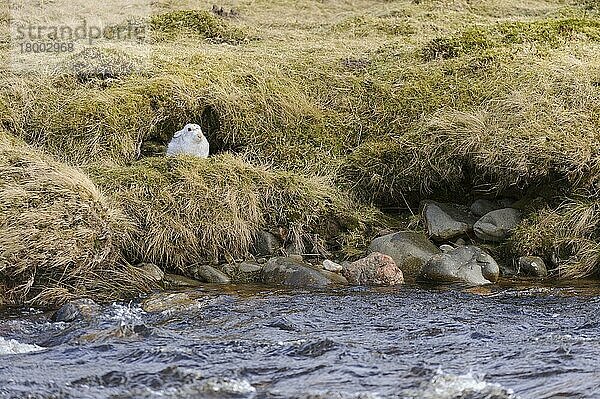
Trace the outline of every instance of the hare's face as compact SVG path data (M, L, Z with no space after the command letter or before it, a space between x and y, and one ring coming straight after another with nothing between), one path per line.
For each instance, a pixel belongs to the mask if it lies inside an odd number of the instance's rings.
M202 130L200 126L196 124L186 124L183 129L174 134L175 139L176 138L181 136L186 137L191 137L202 138L203 136Z

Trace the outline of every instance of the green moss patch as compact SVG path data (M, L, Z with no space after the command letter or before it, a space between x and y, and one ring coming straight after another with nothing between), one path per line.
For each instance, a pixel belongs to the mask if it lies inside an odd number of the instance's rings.
M229 23L210 12L202 10L179 10L151 16L149 23L151 29L158 38L170 38L182 35L195 35L217 43L223 43L238 44L249 39L248 35L240 29L232 26Z
M596 41L600 40L600 21L592 18L569 18L527 22L515 21L499 23L491 26L472 27L450 36L434 38L425 45L422 51L423 57L426 60L454 58L464 54L472 54L492 47L507 46L518 44L533 43L543 44L549 47L556 46L575 40L589 40Z

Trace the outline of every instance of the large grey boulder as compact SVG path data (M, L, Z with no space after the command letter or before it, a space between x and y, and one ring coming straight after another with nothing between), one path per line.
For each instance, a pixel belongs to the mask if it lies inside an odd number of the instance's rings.
M262 269L261 276L261 281L266 284L275 285L281 285L293 287L304 287L321 288L331 286L337 283L318 271L312 268L300 260L288 257L277 257L269 260Z
M508 238L512 232L522 220L521 213L518 209L512 208L503 208L488 213L479 219L474 225L473 229L476 236L480 239L485 241L500 242Z
M462 246L448 252L433 256L424 266L418 279L424 281L445 283L460 282L475 285L480 285L489 284L497 281L499 276L499 266L491 256L478 247L472 246Z
M382 253L374 252L367 256L350 264L346 264L342 271L343 276L347 279L350 284L355 285L384 286L391 286L403 284L404 280L402 272L397 266L391 257Z
M445 241L458 236L465 235L472 231L476 219L466 207L460 205L432 202L425 202L423 208L423 216L428 234L435 240Z
M373 240L369 247L369 252L378 252L390 256L402 272L405 278L417 278L422 267L432 256L441 252L423 233L406 231L407 232L398 232L379 237Z
M165 273L164 277L162 281L164 288L168 289L189 288L199 287L203 285L201 281L191 278L175 274Z

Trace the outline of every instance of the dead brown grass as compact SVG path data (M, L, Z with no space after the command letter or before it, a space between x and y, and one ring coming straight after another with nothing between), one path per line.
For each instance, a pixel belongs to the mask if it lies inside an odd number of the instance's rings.
M324 179L304 176L290 172L271 171L263 167L255 167L228 153L205 159L198 159L193 157L163 158L149 158L127 167L91 167L87 169L96 183L113 197L137 225L132 247L128 248L130 259L158 264L165 269L184 272L190 266L201 262L220 261L246 257L257 233L261 230L279 230L285 232L286 245L293 245L310 253L316 253L342 247L345 232L358 230L365 232L376 220L378 213L371 208L353 203L350 197L335 188Z
M600 226L599 222L600 208L600 201L580 197L576 200L571 200L553 208L545 207L532 213L528 219L523 222L510 241L512 252L518 254L540 254L548 260L556 276L561 278L572 279L599 276L600 262Z
M134 277L130 266L121 266L121 246L128 243L132 227L123 214L111 206L90 180L80 171L52 160L0 131L0 278L5 303L14 304L55 305L76 296L89 295L101 299L114 299L125 296L135 295L148 289L151 285L148 280L139 274Z

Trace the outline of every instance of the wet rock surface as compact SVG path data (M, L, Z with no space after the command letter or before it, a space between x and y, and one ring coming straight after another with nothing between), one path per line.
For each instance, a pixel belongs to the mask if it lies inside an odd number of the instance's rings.
M362 259L356 261L344 266L342 273L349 283L353 285L382 286L390 286L403 284L404 280L402 272L391 257L381 253L375 252Z
M547 268L543 259L539 257L533 256L524 256L519 258L518 262L519 268L519 275L530 277L540 278L544 278L548 276Z
M480 239L485 241L500 242L507 239L522 219L521 213L518 209L512 208L503 208L488 213L481 218L474 224L473 229L476 236Z
M51 320L55 322L89 321L97 315L101 308L98 304L91 299L86 298L82 298L67 302L52 315Z
M163 281L163 285L168 289L184 288L188 288L199 287L203 285L201 281L191 278L175 274L165 273Z
M378 252L390 256L403 273L404 277L411 278L415 278L419 273L422 267L432 256L441 252L423 233L407 231L405 232L398 232L379 237L373 240L369 247L369 252Z
M448 240L458 236L465 235L471 232L476 219L470 212L468 208L460 205L425 201L423 207L423 217L428 234L432 239L440 241Z
M194 300L186 293L158 293L152 295L141 302L141 307L145 312L156 313L172 310L182 310L192 305Z
M478 247L472 246L464 246L445 253L433 256L426 264L423 268L419 277L421 281L446 283L459 282L474 285L480 285L489 284L497 281L499 276L499 266L491 256Z
M219 284L230 284L231 280L228 275L208 265L200 265L194 267L190 270L190 274L193 278L206 283Z
M271 258L264 266L261 273L261 282L265 284L274 285L280 285L292 287L298 287L323 288L332 286L337 283L322 273L296 258L288 257Z
M347 279L342 274L325 270L321 270L320 273L324 275L324 276L340 286L344 286L349 285L349 283Z

